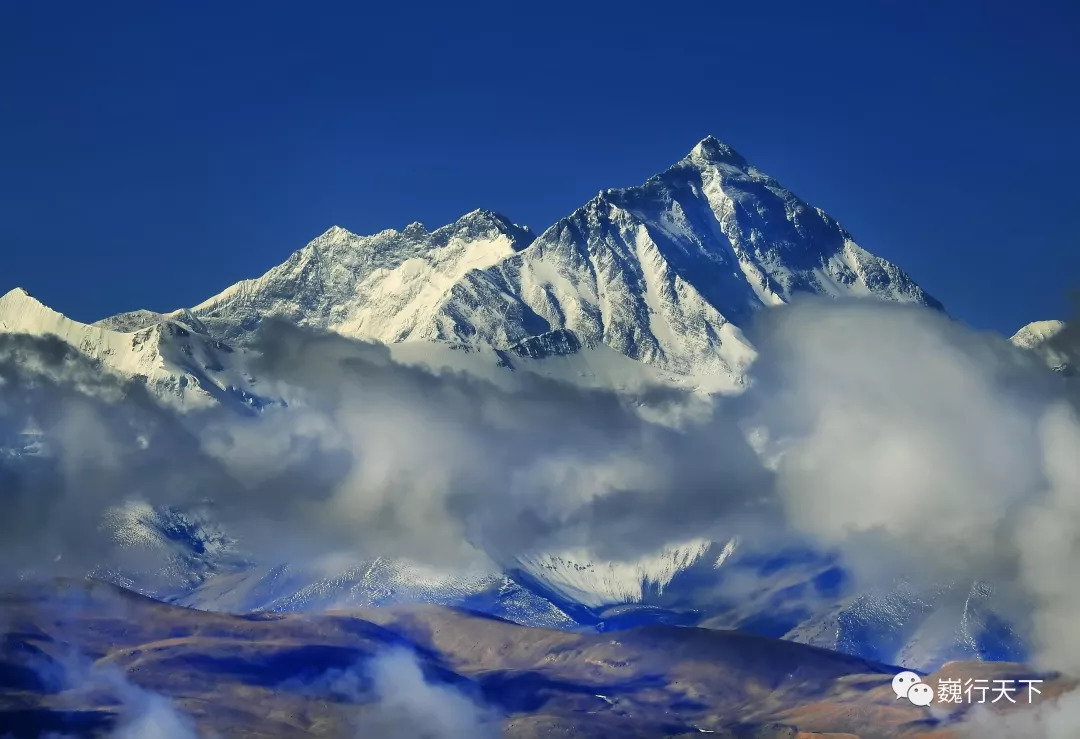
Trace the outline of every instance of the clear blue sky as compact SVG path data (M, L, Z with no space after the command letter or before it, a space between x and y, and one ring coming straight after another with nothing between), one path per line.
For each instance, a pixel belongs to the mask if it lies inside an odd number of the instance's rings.
M753 163L843 222L863 246L903 266L957 316L978 326L1005 331L1066 312L1066 294L1080 279L1080 2L867 1L811 2L497 3L148 2L5 0L0 5L0 293L17 284L69 316L87 321L139 306L163 311L197 302L240 278L257 276L334 223L364 234L418 220L435 227L477 207L491 208L539 231L604 188L635 184L672 163L709 132L732 145Z

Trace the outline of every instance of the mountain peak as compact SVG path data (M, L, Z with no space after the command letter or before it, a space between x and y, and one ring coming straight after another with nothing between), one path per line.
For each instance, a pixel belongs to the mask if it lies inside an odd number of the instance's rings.
M15 287L3 296L4 299L21 299L32 298L26 290L21 287Z
M494 227L504 231L512 225L511 221L507 218L493 211L485 209L476 209L463 215L453 222L447 225L448 228L454 228L482 226Z
M463 215L459 220L474 219L482 219L503 222L508 220L502 215L488 209L481 208L477 208Z
M16 287L0 297L0 304L7 306L28 306L41 308L51 310L40 301L33 297L24 289L20 287Z
M339 239L353 235L349 230L337 225L332 226L319 237L321 239Z
M132 333L157 324L167 319L168 315L144 309L138 309L132 311L110 316L95 322L91 325L123 333ZM180 315L181 311L176 311L168 316Z
M1051 340L1063 331L1066 327L1066 323L1059 320L1045 320L1032 322L1024 326L1010 338L1011 343L1022 348L1035 348Z
M493 230L503 234L510 238L514 250L519 251L525 248L537 237L528 227L518 225L502 214L486 209L475 209L459 218L454 222L437 230L437 234L447 233L466 234L476 237L484 233L489 233Z
M416 221L411 223L401 232L404 236L412 238L422 238L428 235L429 233L425 226L420 221Z
M748 162L730 146L718 140L715 136L709 135L704 138L692 149L687 158L695 163L716 164L727 164L741 168L748 167Z

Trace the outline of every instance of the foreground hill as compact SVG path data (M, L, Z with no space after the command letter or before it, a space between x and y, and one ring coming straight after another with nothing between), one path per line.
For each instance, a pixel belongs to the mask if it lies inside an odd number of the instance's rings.
M50 731L96 737L127 725L175 726L187 733L164 736L337 737L353 735L364 726L383 726L382 736L452 737L488 734L509 737L680 737L706 733L727 737L954 737L960 712L921 708L895 699L890 684L895 668L817 648L733 631L654 626L605 635L527 628L452 608L420 606L308 615L235 616L173 607L100 582L65 581L44 586L22 586L0 599L0 621L6 628L0 651L0 735L41 736ZM1031 675L1021 664L949 664L943 673L989 678ZM407 654L405 668L388 673L380 660L384 654ZM401 689L410 664L416 664L416 682L408 696ZM1060 679L1043 684L1047 698L1069 687ZM431 702L418 706L406 699L425 695Z

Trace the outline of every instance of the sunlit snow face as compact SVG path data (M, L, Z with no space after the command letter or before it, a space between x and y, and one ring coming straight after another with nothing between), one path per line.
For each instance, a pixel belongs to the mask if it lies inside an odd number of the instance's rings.
M897 674L892 681L892 688L898 700L908 696L909 691L913 685L920 683L921 679L916 673L908 671Z

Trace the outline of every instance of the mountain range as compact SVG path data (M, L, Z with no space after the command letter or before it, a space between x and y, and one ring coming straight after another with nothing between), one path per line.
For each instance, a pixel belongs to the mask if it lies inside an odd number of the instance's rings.
M803 295L899 302L946 310L900 268L862 248L834 218L800 199L715 138L707 137L674 165L638 186L604 191L538 235L491 211L477 210L431 231L418 223L364 237L335 226L256 279L243 280L195 306L163 314L139 309L87 325L70 320L16 288L0 298L0 332L57 337L117 376L142 382L165 407L185 412L218 407L256 416L267 404L284 403L254 370L259 328L270 318L388 346L395 361L462 370L490 379L521 371L564 382L628 392L659 383L706 393L739 393L756 352L744 332L760 309L789 303ZM131 507L107 522L122 545L154 552L152 572L93 571L99 576L176 603L219 610L310 610L414 601L462 605L525 624L604 630L645 622L698 623L745 628L887 661L926 666L953 656L1019 656L1008 626L994 620L981 584L963 583L935 594L842 592L843 575L827 557L800 552L743 555L743 541L690 542L633 563L583 561L561 552L522 560L504 571L446 575L387 558L332 566L245 560L242 547L199 511ZM1063 369L1067 364L1047 343L1064 324L1033 323L1012 337L1015 344L1041 353L1049 364ZM762 584L753 598L733 604L712 594L709 582L750 571ZM943 618L955 626L930 639L919 629Z
M711 136L676 164L637 187L605 190L538 236L498 214L480 209L431 232L419 223L362 237L335 226L259 277L237 283L196 306L163 314L140 309L84 326L61 317L17 289L0 302L0 326L9 331L56 334L120 373L145 377L160 393L198 404L250 389L252 379L230 355L246 346L264 318L275 316L312 328L394 345L424 344L490 352L494 361L536 360L590 350L631 359L674 380L690 378L697 387L738 387L754 354L742 331L758 308L786 303L802 293L842 297L864 297L942 307L900 268L864 250L831 216L803 201Z

